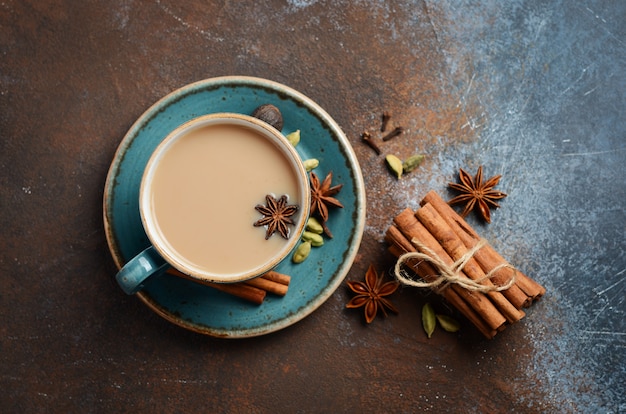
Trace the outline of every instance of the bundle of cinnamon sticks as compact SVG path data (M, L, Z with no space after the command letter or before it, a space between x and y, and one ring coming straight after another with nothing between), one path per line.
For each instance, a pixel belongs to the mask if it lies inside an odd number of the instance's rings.
M244 282L232 283L223 283L199 282L203 284L223 292L240 298L259 305L263 303L267 293L283 296L287 293L290 282L290 276L273 271L269 271L261 276ZM190 279L188 276L173 268L169 268L166 273L180 277ZM192 280L198 282L197 278Z
M391 253L398 258L408 253L416 252L436 256L436 261L447 268L453 268L462 260L465 264L456 273L459 279L468 278L473 284L485 289L468 289L461 283L444 283L442 288L437 290L446 300L471 321L485 337L492 338L500 331L523 318L525 314L522 308L528 307L545 293L545 288L512 266L477 234L475 230L434 191L430 191L420 202L420 208L414 211L408 208L395 217L385 237ZM430 260L412 259L407 254L407 260L402 262L425 283L436 281L441 275L441 269Z

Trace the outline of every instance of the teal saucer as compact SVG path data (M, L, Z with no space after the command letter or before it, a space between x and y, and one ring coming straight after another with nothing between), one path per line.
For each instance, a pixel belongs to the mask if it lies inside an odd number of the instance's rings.
M217 337L238 338L262 335L282 329L299 321L310 314L326 301L343 281L352 264L359 247L365 222L365 194L363 180L357 159L346 137L334 120L319 106L301 93L272 81L257 78L236 76L214 78L190 84L169 94L150 107L132 126L120 144L109 170L104 193L104 222L108 245L116 265L120 267L150 244L142 226L138 204L140 181L150 155L161 141L180 124L202 115L220 112L250 114L261 104L272 103L281 110L284 120L283 134L300 129L302 139L296 148L302 159L316 158L321 162L314 172L323 179L329 171L333 171L333 184L344 184L337 197L344 205L344 209L332 209L328 223L334 237L326 240L324 245L313 249L308 259L301 264L294 264L288 259L279 264L276 270L292 277L287 296L281 297L268 294L263 304L255 305L208 287L169 275L164 275L149 283L137 296L151 309L169 321L189 330ZM228 195L224 193L219 199L227 201Z

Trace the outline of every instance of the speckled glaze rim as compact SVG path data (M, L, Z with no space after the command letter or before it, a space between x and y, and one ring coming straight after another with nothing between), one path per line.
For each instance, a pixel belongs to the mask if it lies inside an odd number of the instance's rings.
M224 329L205 326L177 315L154 300L145 292L140 292L136 295L153 311L165 319L186 329L205 335L226 338L243 338L263 335L283 329L301 320L312 313L328 299L342 283L353 263L360 245L365 224L366 208L364 182L357 158L347 138L337 123L316 103L298 91L274 81L246 76L225 76L198 81L185 86L170 93L155 103L138 118L122 140L117 150L106 180L104 195L104 225L108 245L114 261L118 268L122 267L125 261L117 245L115 231L112 225L112 217L113 213L110 200L119 167L138 132L151 120L171 104L199 91L224 87L248 87L270 91L284 99L289 100L318 119L328 131L332 140L336 141L355 187L355 207L351 217L353 228L348 245L342 256L342 260L329 283L319 293L316 297L297 310L281 319L266 325L236 329Z

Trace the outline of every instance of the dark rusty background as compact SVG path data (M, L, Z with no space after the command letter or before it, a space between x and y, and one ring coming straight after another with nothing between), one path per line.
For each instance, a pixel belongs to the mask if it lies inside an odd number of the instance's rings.
M626 412L626 294L626 115L626 3L609 1L566 2L522 1L280 1L216 2L161 0L7 0L0 2L0 230L0 412L409 412ZM428 340L420 327L420 308L427 300L444 312L446 306L434 296L406 287L391 297L401 312L366 326L361 312L343 309L351 296L344 285L310 317L280 332L246 340L220 340L188 332L161 319L135 298L125 296L113 281L115 270L104 237L101 206L105 176L116 147L135 119L160 97L188 83L220 75L250 75L278 81L305 93L329 112L347 133L361 164L367 188L367 221L361 249L347 278L360 280L371 261L383 272L393 264L382 238L393 216L406 207L414 207L429 188L451 197L445 186L462 166L473 172L482 164L488 175L503 174L499 188L509 194L488 227L471 218L472 224L509 260L548 288L547 296L529 310L525 319L487 342L466 322L458 335L438 331ZM392 124L407 127L407 133L384 147L402 157L423 151L428 159L419 170L397 182L359 137L363 130L376 131L382 110L393 112Z

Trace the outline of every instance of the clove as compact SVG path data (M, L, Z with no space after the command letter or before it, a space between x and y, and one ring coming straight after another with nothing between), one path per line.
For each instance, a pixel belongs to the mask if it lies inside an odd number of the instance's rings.
M370 134L366 131L364 131L361 135L362 140L369 146L379 155L381 154L381 150L379 146L373 140Z
M391 115L389 112L385 111L384 111L382 115L382 120L380 132L385 132L387 128L388 123L391 117Z
M404 132L404 128L400 126L395 128L387 134L381 139L384 141L388 141Z

